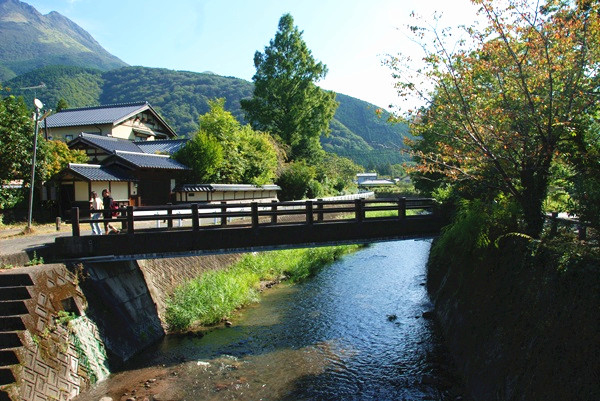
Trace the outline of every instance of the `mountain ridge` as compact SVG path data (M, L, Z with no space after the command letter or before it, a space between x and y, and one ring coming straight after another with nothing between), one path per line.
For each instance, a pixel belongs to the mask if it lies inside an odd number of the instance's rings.
M7 80L19 75L47 65L62 64L96 68L102 70L108 70L128 65L107 51L86 31L74 22L56 11L43 15L32 6L18 0L0 0L0 31L2 39L0 43L0 81Z
M199 116L208 111L208 99L226 98L226 108L239 120L245 123L239 100L252 96L253 84L240 78L220 76L211 71L203 73L128 65L102 48L89 33L68 18L55 11L43 15L30 5L18 0L0 0L0 81L4 87L12 87L12 94L24 96L28 105L36 95L50 108L54 108L60 98L66 100L70 107L84 107L105 104L139 101L148 101L160 112L179 135L188 136L197 130ZM336 94L340 104L330 125L332 132L321 140L324 150L350 158L366 167L375 165L400 163L404 158L397 149L403 147L403 137L408 133L405 125L392 126L386 122L389 113L383 112L379 118L374 111L379 107L344 94ZM45 88L34 91L19 89L38 86L43 81Z

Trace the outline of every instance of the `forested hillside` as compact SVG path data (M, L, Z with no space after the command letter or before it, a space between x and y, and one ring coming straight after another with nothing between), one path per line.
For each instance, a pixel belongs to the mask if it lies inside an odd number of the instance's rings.
M54 108L62 97L71 108L116 103L147 101L158 110L180 136L188 136L198 129L198 117L209 110L208 100L221 97L226 99L226 109L232 112L238 120L244 121L239 100L252 96L252 83L241 79L210 74L142 67L127 67L105 72L83 67L47 66L4 82L2 86L10 88L12 94L24 96L27 104L32 104L34 94L50 108ZM332 131L329 136L322 139L323 149L352 159L366 167L373 167L402 162L404 156L398 151L403 146L403 138L407 131L406 126L401 124L393 125L387 122L387 115L384 111L379 117L376 113L376 106L349 96L337 94L339 106L331 125ZM18 89L37 85L43 81L47 87L36 91Z
M0 80L3 81L43 66L55 64L93 67L103 70L108 70L128 65L102 48L91 35L71 20L56 12L43 15L33 7L17 0L0 0Z

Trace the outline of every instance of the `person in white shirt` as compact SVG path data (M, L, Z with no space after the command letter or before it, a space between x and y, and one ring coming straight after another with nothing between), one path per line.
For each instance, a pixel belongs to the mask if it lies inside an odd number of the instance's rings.
M92 220L98 220L102 214L103 204L102 200L95 191L92 191L90 201L90 211ZM102 233L99 222L92 222L90 223L92 230L92 235L101 235Z

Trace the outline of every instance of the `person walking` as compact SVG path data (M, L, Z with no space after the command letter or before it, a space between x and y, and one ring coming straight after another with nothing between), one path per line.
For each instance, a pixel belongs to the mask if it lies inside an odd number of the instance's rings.
M113 203L113 199L110 195L110 191L107 189L103 189L102 194L103 198L102 199L104 212L103 210L103 216L105 220L104 222L105 234L109 234L109 232L117 233L120 231L110 224L110 221L105 219L112 219L112 214L111 207Z
M92 191L90 197L90 211L92 220L98 220L102 214L101 211L103 208L103 204L102 199L100 199L95 191ZM92 230L92 235L101 235L102 233L99 222L95 221L90 223Z

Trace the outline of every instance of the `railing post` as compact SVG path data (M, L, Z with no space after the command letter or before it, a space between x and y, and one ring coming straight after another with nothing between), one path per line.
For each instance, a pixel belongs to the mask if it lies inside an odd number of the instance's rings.
M56 217L56 231L60 231L61 227L61 217L59 216L60 217Z
M324 208L323 203L323 199L318 199L317 202L317 220L318 222L322 222L324 220L324 216L323 209Z
M358 198L360 199L355 199L355 217L356 221L360 223L361 222L363 221L365 216L363 204L363 199Z
M227 225L227 218L225 215L225 214L227 211L227 202L223 201L220 202L221 206L221 214L222 214L220 222L221 226L223 226Z
M199 231L199 214L198 203L197 205L196 203L191 205L192 213L192 223L193 231Z
M134 234L134 221L133 206L129 205L128 205L126 210L127 224L127 234Z
M167 227L170 228L168 229L173 228L173 218L172 220L173 211L172 204L168 203L167 204L168 208L167 209Z
M258 203L256 202L252 202L251 205L251 214L252 226L253 228L257 228L259 225L258 205Z
M277 208L277 205L278 201L276 200L272 200L271 205L271 212L273 213L271 216L271 224L277 224L277 214L276 214L278 206Z
M313 207L313 202L307 199L305 207L306 215L306 223L310 225L312 225L314 222Z
M72 207L71 210L72 233L73 237L79 237L80 235L79 213L79 208L77 207Z
M123 221L122 219L121 224L121 231L125 231L127 228L127 221ZM118 213L118 217L122 218L125 217L125 213L127 213L121 210ZM121 209L123 208L118 208Z
M399 198L398 199L398 219L404 219L406 216L406 199L405 197L401 197Z

